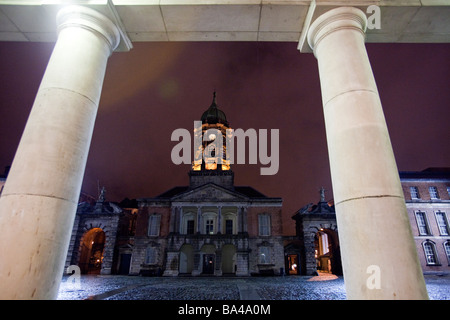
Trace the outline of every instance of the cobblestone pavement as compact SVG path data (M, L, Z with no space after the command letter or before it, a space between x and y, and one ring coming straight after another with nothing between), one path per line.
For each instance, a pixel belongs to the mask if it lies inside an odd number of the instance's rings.
M174 278L162 277L116 276L111 275L81 276L78 288L71 281L73 277L64 276L61 283L58 300L80 300L87 299L110 300L259 300L342 300L346 298L343 278L332 275L323 274L317 277L299 276L271 277L251 277L247 278L181 277ZM429 295L431 300L450 300L450 276L425 276Z

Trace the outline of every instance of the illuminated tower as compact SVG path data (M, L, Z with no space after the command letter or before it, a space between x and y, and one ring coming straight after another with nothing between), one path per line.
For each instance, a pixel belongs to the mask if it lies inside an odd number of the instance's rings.
M227 133L231 135L226 129L230 129L225 113L218 108L216 101L216 91L213 95L213 100L209 108L201 115L201 127L196 127L194 130L195 141L201 141L194 153L194 160L192 164L192 169L189 174L191 188L205 183L210 182L230 188L233 186L233 173L231 170L230 161L228 156L226 147Z

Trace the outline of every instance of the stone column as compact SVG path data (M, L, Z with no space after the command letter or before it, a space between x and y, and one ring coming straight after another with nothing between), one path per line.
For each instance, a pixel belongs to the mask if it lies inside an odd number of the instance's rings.
M247 207L243 207L242 210L242 229L244 233L246 233L248 232L247 215L247 209L248 209Z
M318 61L331 173L347 295L348 299L424 299L428 297L408 218L397 168L379 96L366 51L364 42L367 19L362 11L355 8L342 7L328 11L315 20L308 31L308 42Z
M200 235L202 228L202 208L201 206L197 206L197 233L199 233Z
M177 233L182 233L183 227L182 223L183 221L183 207L180 206L178 212L179 215L177 220L178 224L178 226L176 230Z
M218 217L217 230L217 234L221 234L222 232L222 206L217 206L218 208Z
M57 19L59 35L35 100L13 162L0 202L0 299L53 299L57 297L82 182L108 57L117 46L120 40L119 29L104 16L93 10L78 6L64 7L58 14Z

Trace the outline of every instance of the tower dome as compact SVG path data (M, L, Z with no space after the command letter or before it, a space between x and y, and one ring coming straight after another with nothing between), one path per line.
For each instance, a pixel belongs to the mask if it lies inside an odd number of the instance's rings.
M202 124L215 124L220 123L226 125L224 126L228 126L228 124L225 113L217 107L216 98L216 92L214 92L213 95L213 99L212 103L208 109L202 114L201 118Z

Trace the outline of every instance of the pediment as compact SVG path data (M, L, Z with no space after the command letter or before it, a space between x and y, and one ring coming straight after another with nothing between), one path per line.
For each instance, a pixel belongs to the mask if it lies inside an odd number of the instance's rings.
M200 201L244 201L248 200L248 198L240 194L219 186L212 183L210 183L179 194L171 199L173 201L191 201L195 202Z

